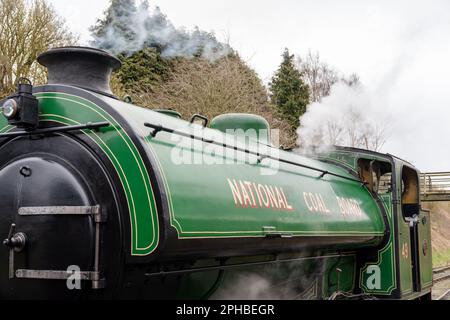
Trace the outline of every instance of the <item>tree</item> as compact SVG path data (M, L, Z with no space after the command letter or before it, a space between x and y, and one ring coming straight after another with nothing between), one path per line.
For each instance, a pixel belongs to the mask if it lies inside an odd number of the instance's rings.
M302 75L302 79L306 82L310 89L310 103L320 102L325 97L330 95L332 86L339 82L343 82L349 86L353 86L360 85L360 80L358 75L354 73L347 76L343 75L334 68L330 66L320 58L319 52L313 53L310 49L305 58L297 55L296 66Z
M285 49L283 56L283 60L278 70L273 77L269 85L271 94L271 101L276 107L281 117L287 120L291 123L291 128L294 132L300 124L300 116L304 114L309 101L309 89L302 79L302 76L299 70L294 66L294 56L289 53L288 49Z
M0 0L0 94L4 96L14 91L15 82L21 77L26 77L38 84L45 82L46 76L46 70L36 62L36 58L39 54L47 50L52 47L74 44L77 40L75 36L66 29L65 21L55 13L54 8L44 0L35 0L31 2L24 0Z
M248 68L238 56L226 57L212 64L205 59L199 58L190 59L180 58L172 61L173 69L169 79L151 90L145 85L136 86L134 95L141 103L150 108L172 108L184 114L187 118L196 113L203 114L211 118L217 115L228 112L250 112L260 113L266 111L268 107L268 102L264 87L254 71Z
M297 132L299 137L297 144L302 148L307 150L314 149L318 146L341 145L378 151L384 144L386 140L386 124L373 114L373 110L369 95L364 89L357 74L343 75L321 60L318 52L314 53L309 51L305 58L297 57L296 65L310 89L311 97L311 102L308 106L306 114L300 118L301 126Z
M134 0L111 0L108 8L104 13L104 19L98 19L96 23L90 30L94 40L92 44L96 47L101 49L113 51L114 52L118 42L125 47L127 42L131 42L134 41L137 35L133 27L136 18L137 8Z
M339 77L338 72L331 67L326 63L320 60L319 52L313 53L312 51L308 51L306 58L297 57L296 65L302 75L303 80L307 83L310 89L310 102L320 102L322 98L329 95L333 85L339 81Z
M221 43L217 40L214 34L203 31L196 27L193 31L188 31L176 28L162 11L157 7L153 10L150 9L147 1L144 1L137 7L134 0L111 0L110 5L104 14L104 18L98 20L96 24L90 29L94 39L92 45L101 49L107 50L115 54L133 54L143 49L151 47L157 49L162 56L167 58L182 57L187 57L191 58L201 56L205 57L212 61L218 59L228 54L232 51L228 45Z
M136 88L146 88L146 90L151 91L162 82L168 79L171 72L172 65L173 63L169 60L162 58L158 51L153 48L146 48L135 53L128 57L123 55L118 56L122 62L122 67L115 75L120 81L124 88L124 89L133 91Z
M360 79L358 75L354 73L353 73L346 77L341 77L341 82L345 83L347 86L351 87L360 86L362 85Z
M255 71L249 68L243 60L237 55L232 55L221 58L213 64L206 59L197 57L192 59L178 58L173 60L171 72L168 79L159 82L156 86L150 87L144 84L134 86L134 90L126 90L136 103L154 109L172 109L181 113L185 119L189 119L193 114L200 113L211 119L221 114L228 113L248 113L257 114L265 117L274 128L280 129L281 135L280 139L282 144L291 144L295 141L295 137L289 136L285 128L291 126L284 120L279 118L269 102L265 88Z

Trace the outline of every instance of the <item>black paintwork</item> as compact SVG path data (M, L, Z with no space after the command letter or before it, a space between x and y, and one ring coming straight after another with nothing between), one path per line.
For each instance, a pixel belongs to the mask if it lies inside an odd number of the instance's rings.
M2 182L0 197L2 208L0 216L0 234L6 234L11 223L17 223L16 232L24 232L27 236L27 247L21 252L16 254L16 269L55 270L67 270L68 266L77 265L84 271L93 271L94 253L94 224L92 217L70 216L46 216L34 217L18 215L18 208L32 206L85 206L100 205L109 219L102 227L102 243L107 245L102 245L101 255L103 276L107 278L107 290L103 290L102 295L112 296L119 284L123 267L122 238L121 226L117 203L110 181L104 167L88 148L70 137L62 135L52 135L37 139L16 138L5 143L0 147L0 178ZM52 299L78 298L93 294L92 290L82 291L68 291L65 281L8 279L8 249L4 246L0 251L0 299L25 299L29 298ZM21 168L27 168L31 174L27 175L21 174Z
M41 54L37 59L39 63L48 68L48 84L63 84L77 86L94 91L103 93L111 96L112 94L110 87L110 80L112 72L120 68L121 62L117 58L102 50L84 47L65 47L61 48L55 48Z

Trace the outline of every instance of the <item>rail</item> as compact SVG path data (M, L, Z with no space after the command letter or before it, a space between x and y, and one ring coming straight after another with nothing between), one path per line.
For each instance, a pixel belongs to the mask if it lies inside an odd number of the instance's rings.
M436 173L425 173L421 174L420 181L421 190L422 194L445 193L450 193L450 172L438 172Z
M420 184L421 196L423 201L450 201L450 172L435 172L433 173L425 173L421 174L420 179Z
M450 266L446 266L444 267L433 269L433 281L436 282L444 281L445 280L450 279Z
M450 297L450 289L447 290L436 299L437 300L448 300Z

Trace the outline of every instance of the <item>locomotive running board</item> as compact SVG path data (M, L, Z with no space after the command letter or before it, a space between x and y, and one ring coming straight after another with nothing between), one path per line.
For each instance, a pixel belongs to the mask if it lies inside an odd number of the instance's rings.
M92 289L100 289L105 287L105 283L104 279L101 279L99 270L100 232L100 224L106 221L106 216L102 212L101 208L98 204L97 206L59 206L37 207L23 207L19 208L18 213L21 216L41 216L45 215L66 216L93 216L95 223L95 250L94 271L79 271L76 275L80 281L92 281ZM41 270L19 269L14 272L14 252L11 253L9 266L10 270L10 278L27 279L56 280L67 280L74 274L68 271L54 270Z

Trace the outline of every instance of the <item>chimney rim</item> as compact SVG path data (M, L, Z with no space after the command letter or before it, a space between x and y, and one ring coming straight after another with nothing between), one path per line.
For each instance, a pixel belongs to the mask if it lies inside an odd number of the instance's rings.
M54 56L57 56L65 54L76 55L91 55L98 58L101 57L105 59L105 60L112 69L112 71L116 71L122 66L122 62L116 57L104 50L90 47L80 46L67 46L63 47L58 47L52 48L47 51L42 53L37 57L37 61L43 66L48 67L53 61Z

